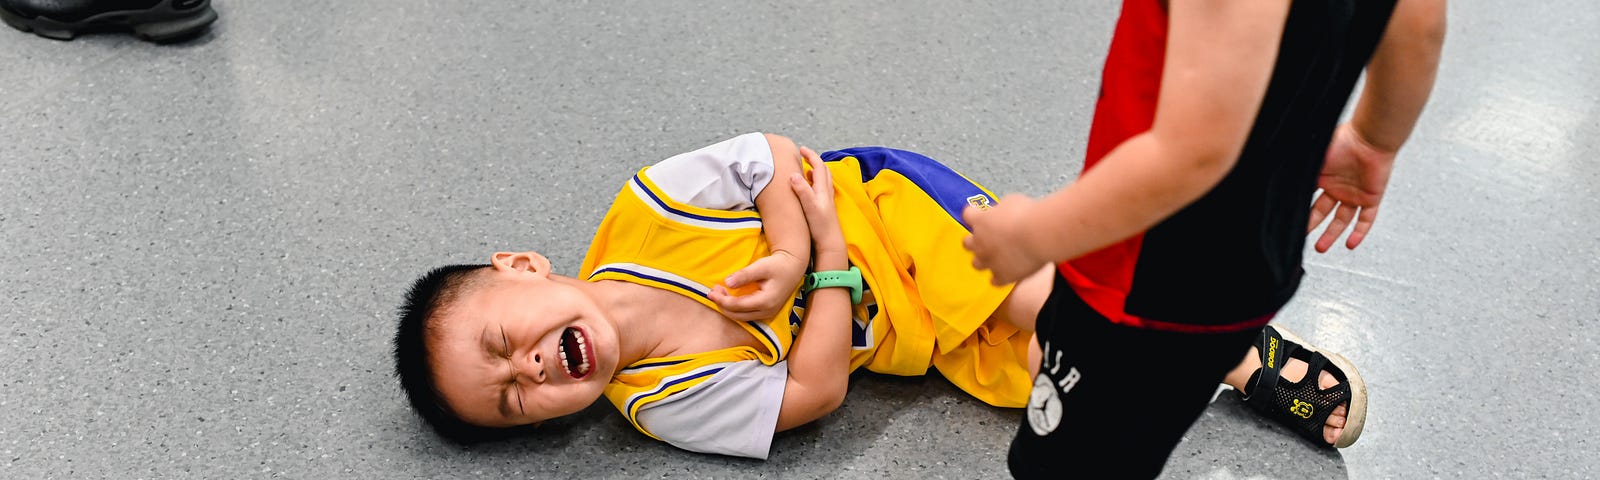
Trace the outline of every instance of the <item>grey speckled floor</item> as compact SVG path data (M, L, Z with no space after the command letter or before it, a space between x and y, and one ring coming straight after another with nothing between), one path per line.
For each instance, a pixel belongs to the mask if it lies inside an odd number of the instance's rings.
M539 248L570 274L616 186L641 165L744 131L779 131L818 148L881 144L924 151L1001 190L1040 194L1072 178L1079 167L1099 68L1116 10L1112 2L806 2L784 5L650 1L561 2L219 1L215 31L187 45L155 46L112 34L63 43L0 30L0 453L0 478L462 477L989 478L1004 476L1004 452L1019 413L984 407L938 379L857 378L844 409L812 426L778 436L771 461L755 462L691 454L649 441L602 405L548 427L537 437L467 450L439 443L410 416L388 374L390 315L405 283L430 265L483 258L496 249ZM1362 250L1310 257L1308 281L1282 321L1359 363L1372 388L1371 419L1361 443L1337 453L1318 450L1248 414L1226 392L1193 429L1167 466L1168 478L1589 478L1600 476L1599 410L1600 224L1600 14L1580 0L1518 4L1457 0L1435 99L1404 155L1377 231Z

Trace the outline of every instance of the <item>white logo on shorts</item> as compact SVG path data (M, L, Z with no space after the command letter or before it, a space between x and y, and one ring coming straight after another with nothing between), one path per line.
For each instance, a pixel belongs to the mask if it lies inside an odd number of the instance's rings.
M1072 390L1081 377L1081 373L1074 367L1068 367L1066 372L1058 382L1052 377L1061 373L1062 361L1062 352L1051 348L1050 341L1045 341L1042 347L1045 357L1031 393L1028 408L1028 422L1034 433L1040 436L1047 436L1059 427L1063 412L1061 397Z
M1028 422L1034 433L1040 436L1046 436L1053 432L1059 425L1062 413L1061 401L1053 383L1047 374L1041 373L1036 377L1036 381L1031 394L1028 406Z

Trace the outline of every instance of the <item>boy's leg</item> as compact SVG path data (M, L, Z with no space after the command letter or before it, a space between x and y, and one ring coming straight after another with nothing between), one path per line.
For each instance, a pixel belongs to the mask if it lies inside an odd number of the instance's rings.
M1274 340L1267 332L1250 348L1242 361L1226 375L1224 382L1235 389L1244 401L1265 417L1280 423L1317 444L1342 448L1354 443L1359 437L1365 421L1366 387L1354 365L1337 353L1320 349L1294 337L1280 326L1271 325L1283 345L1268 350L1278 362L1263 369L1263 357L1258 346ZM1324 419L1321 414L1310 414L1300 408L1263 408L1269 405L1277 407L1268 398L1279 400L1290 399L1292 407L1303 401L1312 406L1313 413L1329 410ZM1316 361L1316 355L1324 356L1317 369L1318 378L1315 389L1301 383L1312 367L1303 357ZM1291 348L1308 350L1314 354L1291 352ZM1275 370L1276 374L1267 374L1269 370Z
M1018 282L996 311L992 317L1011 324L1019 329L1031 332L1035 330L1035 324L1041 309L1051 294L1054 279L1057 274L1056 265L1047 265L1038 272Z
M1029 378L1036 377L1042 356L1036 334L1032 335L1040 311L1050 294L1056 274L1056 266L1047 265L1038 272L1018 282L1011 292L996 311L992 318L1008 323L1029 334L1027 365Z
M1137 328L1109 323L1078 299L1058 276L1055 289L1041 311L1037 334L1043 356L1027 410L1008 457L1012 474L1019 478L1057 478L1074 473L1094 475L1112 471L1117 478L1155 478L1182 436L1208 405L1218 384L1258 336L1260 329L1214 334L1189 334Z
M1049 295L1055 268L1049 267L1017 283L993 314L960 345L950 349L940 349L934 353L931 363L951 382L975 397L992 405L1007 407L1023 407L1032 385L1039 359L1038 344L1031 332L1040 309Z

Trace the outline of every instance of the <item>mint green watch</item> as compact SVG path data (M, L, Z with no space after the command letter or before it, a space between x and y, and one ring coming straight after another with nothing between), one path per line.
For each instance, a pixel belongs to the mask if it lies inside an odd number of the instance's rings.
M820 271L808 274L801 288L802 293L808 293L813 290L822 288L845 287L849 288L852 304L858 304L862 301L863 281L859 268L852 266L847 270Z

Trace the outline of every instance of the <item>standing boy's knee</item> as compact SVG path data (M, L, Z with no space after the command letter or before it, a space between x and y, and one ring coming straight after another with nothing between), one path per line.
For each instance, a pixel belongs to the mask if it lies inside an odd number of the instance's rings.
M1039 312L1050 295L1057 272L1054 264L1048 265L1017 283L995 314L997 318L1023 330L1031 332L1035 330Z

